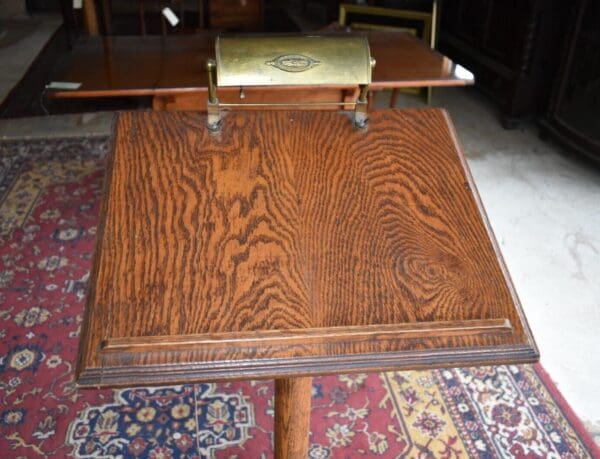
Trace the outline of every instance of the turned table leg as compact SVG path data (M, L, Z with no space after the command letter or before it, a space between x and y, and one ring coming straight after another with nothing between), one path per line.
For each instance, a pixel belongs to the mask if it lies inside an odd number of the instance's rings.
M306 459L308 455L309 432L312 388L312 377L299 377L298 378L280 379L275 379L275 429L274 450L276 459Z

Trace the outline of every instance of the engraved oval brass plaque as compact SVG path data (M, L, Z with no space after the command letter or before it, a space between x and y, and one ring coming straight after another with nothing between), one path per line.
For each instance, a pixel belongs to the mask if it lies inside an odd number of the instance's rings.
M230 36L226 35L217 37L215 44L216 68L216 80L219 87L283 86L337 85L350 87L371 83L371 72L370 53L367 38L363 36L344 35L307 35Z
M321 64L321 62L310 57L300 54L285 54L287 55L282 55L270 61L265 62L266 65L272 66L286 72L303 72Z

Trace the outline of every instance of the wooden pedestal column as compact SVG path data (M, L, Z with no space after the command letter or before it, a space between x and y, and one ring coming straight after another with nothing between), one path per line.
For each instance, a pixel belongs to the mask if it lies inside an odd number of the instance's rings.
M276 459L306 459L308 455L309 434L312 387L312 377L301 377L275 380L275 429L274 450Z

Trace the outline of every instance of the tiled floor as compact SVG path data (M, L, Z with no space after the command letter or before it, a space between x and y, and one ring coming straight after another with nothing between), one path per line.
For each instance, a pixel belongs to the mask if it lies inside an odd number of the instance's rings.
M74 114L55 116L36 117L9 119L0 119L0 140L14 138L64 137L75 136L86 136L107 135L110 133L112 124L115 114L112 112L94 112L96 113Z
M492 226L495 232L540 349L542 362L576 412L600 440L600 354L597 350L600 340L600 168L563 152L557 146L540 141L534 125L507 132L500 127L494 108L472 89L439 89L434 92L434 105L447 107L455 124ZM0 138L23 137L109 134L111 126L112 113L91 114L9 120L0 120ZM53 26L49 25L16 45L11 52L8 47L0 49L0 99L7 86L4 68L10 68L13 75L18 73L16 54L24 53L22 57L30 56ZM423 105L417 98L401 98L399 105ZM389 95L382 92L379 96L378 106L385 106Z

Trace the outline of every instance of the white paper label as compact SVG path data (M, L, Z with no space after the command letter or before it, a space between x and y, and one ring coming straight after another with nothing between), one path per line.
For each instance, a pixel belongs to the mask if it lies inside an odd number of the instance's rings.
M73 9L82 9L82 0L73 0Z
M65 90L76 90L80 88L82 84L83 83L73 82L69 82L53 81L46 85L47 90L48 89Z
M164 7L162 11L163 16L165 17L172 27L176 27L179 22L178 18L172 10L172 9L168 7Z

